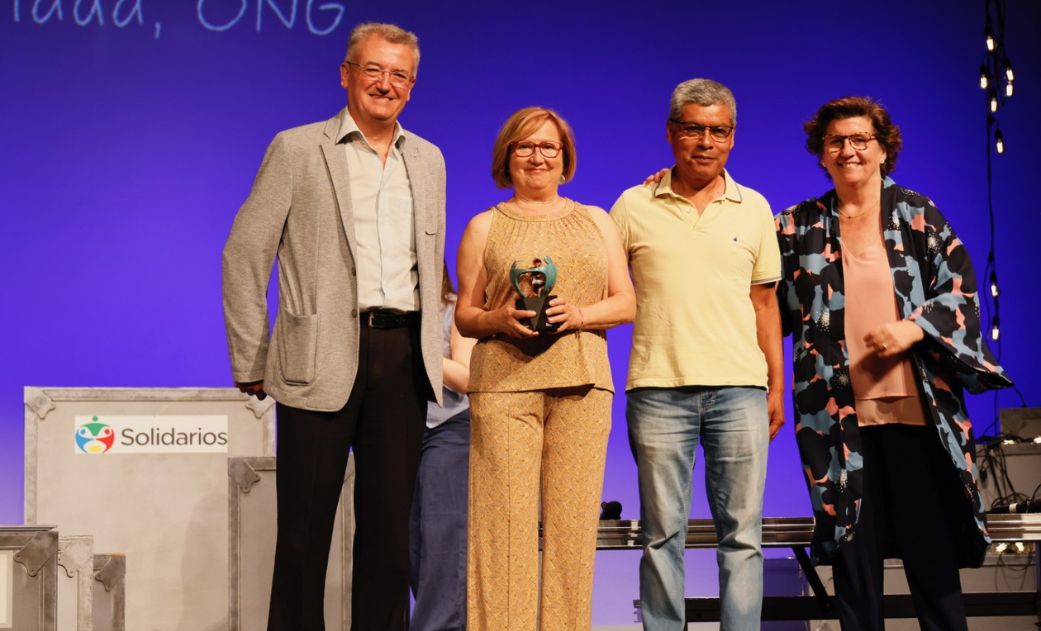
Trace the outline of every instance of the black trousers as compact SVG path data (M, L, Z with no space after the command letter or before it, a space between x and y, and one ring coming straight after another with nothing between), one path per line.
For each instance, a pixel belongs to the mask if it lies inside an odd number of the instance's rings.
M423 366L418 327L380 329L361 327L358 374L345 407L336 412L318 412L277 405L277 538L268 631L323 631L325 581L336 509L344 479L349 449L355 453L354 511L356 523L353 564L352 629L356 631L400 631L407 627L409 564L409 515L425 425L426 401L430 389Z
M839 618L843 631L884 630L881 602L883 593L883 561L886 556L898 556L902 558L912 598L921 628L927 630L967 630L958 566L956 534L968 505L948 455L941 445L935 428L903 425L861 427L864 479L864 493L854 540L841 546L833 567Z

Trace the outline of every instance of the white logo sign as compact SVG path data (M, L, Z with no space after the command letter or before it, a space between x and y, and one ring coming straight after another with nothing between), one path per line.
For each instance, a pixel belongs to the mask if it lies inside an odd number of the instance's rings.
M224 415L180 415L126 416L97 415L93 416L76 416L73 446L76 454L101 455L173 453L227 453L228 435L228 417Z

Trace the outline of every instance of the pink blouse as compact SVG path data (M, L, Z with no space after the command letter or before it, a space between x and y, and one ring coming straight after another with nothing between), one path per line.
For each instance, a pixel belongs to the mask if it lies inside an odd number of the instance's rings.
M881 358L866 346L864 339L869 331L883 324L901 320L898 312L892 277L883 241L879 240L864 252L855 253L850 249L842 249L845 296L844 322L846 343L850 361L850 373L859 426L898 423L914 425L925 425L926 421L921 398L918 392L910 359L904 354L895 357Z

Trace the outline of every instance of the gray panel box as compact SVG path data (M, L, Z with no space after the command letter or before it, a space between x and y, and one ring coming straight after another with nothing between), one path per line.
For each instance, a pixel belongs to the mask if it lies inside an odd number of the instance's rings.
M58 533L49 526L0 526L0 629L13 629L19 631L56 631Z
M59 567L57 588L58 596L58 607L57 620L58 628L64 631L93 631L93 577L94 573L93 538L88 534L69 537L59 537L58 562Z
M124 615L125 582L125 556L112 554L94 555L93 550L93 537L88 534L70 537L59 537L57 584L57 628L63 631L125 631Z
M125 587L126 557L121 554L95 554L93 561L94 572L92 589L93 593L92 618L94 631L125 631Z
M25 518L28 523L56 524L64 535L92 535L97 550L125 554L130 560L125 580L129 588L125 604L125 625L134 631L225 631L228 627L228 499L227 462L229 457L273 455L274 401L258 401L231 389L66 389L29 387L25 391Z
M274 557L276 529L275 458L230 458L228 465L229 487L229 631L249 631L266 628ZM328 630L350 631L354 522L352 507L354 480L354 459L351 455L335 521L326 582L325 605L325 623Z

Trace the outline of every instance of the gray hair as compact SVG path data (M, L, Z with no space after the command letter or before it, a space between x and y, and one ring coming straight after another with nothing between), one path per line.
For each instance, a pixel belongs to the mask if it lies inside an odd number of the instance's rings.
M694 104L702 106L725 105L731 110L731 124L736 126L736 117L737 111L735 98L729 88L718 82L709 79L695 78L680 83L674 90L671 97L669 117L670 120L680 120L683 107L689 104Z
M418 43L418 37L413 33L393 24L369 22L357 25L351 32L345 57L345 61L352 61L352 54L360 44L370 36L377 36L393 44L407 45L413 50L415 61L413 71L414 75L418 69L420 54Z

